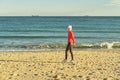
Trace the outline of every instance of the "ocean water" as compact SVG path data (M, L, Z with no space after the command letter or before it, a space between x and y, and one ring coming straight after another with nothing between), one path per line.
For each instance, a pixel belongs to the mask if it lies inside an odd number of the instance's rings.
M72 25L73 27L73 31L74 33L77 46L78 50L80 48L93 48L97 49L106 48L120 48L120 17L118 16L115 17L111 16L110 17L106 16L100 16L102 17L96 16L1 16L0 19L0 51L7 51L11 50L15 51L20 50L29 50L56 49L64 49L67 43L67 29L68 25Z

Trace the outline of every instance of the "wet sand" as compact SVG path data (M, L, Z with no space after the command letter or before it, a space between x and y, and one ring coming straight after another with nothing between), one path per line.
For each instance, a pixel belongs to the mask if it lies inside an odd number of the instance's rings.
M119 80L120 78L120 50L81 50L77 51L74 51L75 66L70 63L70 53L68 56L68 60L67 62L63 64L62 61L64 58L64 51L55 51L33 52L35 51L29 52L0 52L0 80Z

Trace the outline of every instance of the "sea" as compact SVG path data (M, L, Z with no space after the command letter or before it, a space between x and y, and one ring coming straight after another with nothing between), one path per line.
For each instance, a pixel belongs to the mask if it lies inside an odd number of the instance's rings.
M120 49L120 16L0 16L0 51L35 51L44 50L42 51L51 50L56 50L62 49L64 50L67 44L67 31L68 25L72 25L73 31L75 36L76 48L74 49Z

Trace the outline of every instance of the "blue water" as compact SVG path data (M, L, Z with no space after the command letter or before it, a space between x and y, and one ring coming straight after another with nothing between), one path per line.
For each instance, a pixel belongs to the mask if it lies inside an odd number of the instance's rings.
M66 44L67 42L67 27L68 25L72 25L73 27L73 31L75 35L75 39L77 44L92 44L108 42L110 43L115 42L120 42L120 17L108 17L88 16L53 16L44 17L46 16L38 16L34 17L30 16L6 16L8 17L1 16L0 19L0 50L10 50L8 49L17 50L23 48L21 49L26 49L25 45L26 46L31 46L32 44L32 49L34 49L33 47L36 46L46 45L50 45L55 44L53 45Z

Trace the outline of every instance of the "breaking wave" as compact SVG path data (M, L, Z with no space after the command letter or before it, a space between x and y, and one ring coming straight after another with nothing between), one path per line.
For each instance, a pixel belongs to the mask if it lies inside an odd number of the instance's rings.
M6 51L7 49L7 51L11 50L18 51L18 50L22 51L27 50L25 51L38 50L45 50L50 49L54 50L59 49L65 49L66 48L66 44L41 44L37 45L20 45L14 46L16 45L11 46L13 45L8 46L4 46L0 45L0 50L2 51ZM87 43L83 44L82 43L76 44L76 49L120 49L120 42L102 42L104 43L100 43L88 44Z

